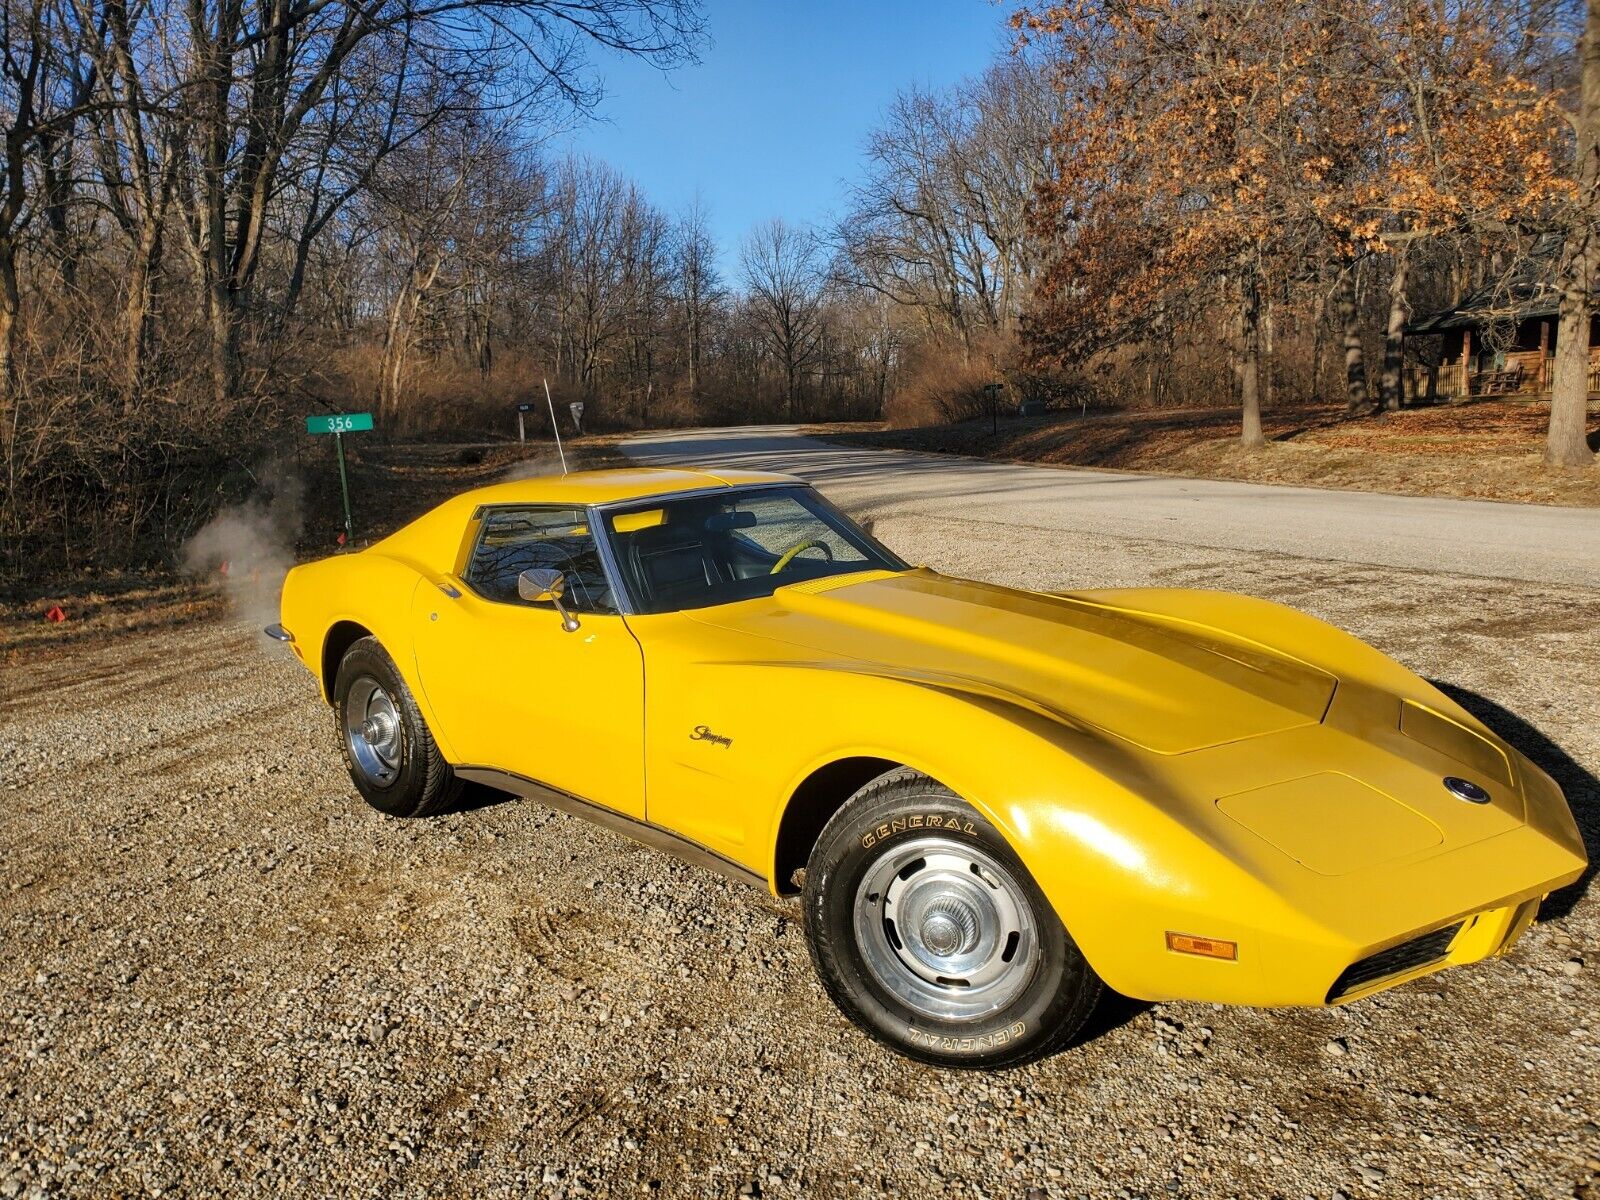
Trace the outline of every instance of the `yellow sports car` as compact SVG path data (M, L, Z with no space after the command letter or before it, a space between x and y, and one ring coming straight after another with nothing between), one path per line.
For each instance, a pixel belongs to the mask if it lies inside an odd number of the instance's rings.
M765 474L634 469L511 482L458 496L368 549L297 567L286 579L277 636L319 680L355 787L375 808L400 817L439 812L468 780L565 806L785 895L801 893L812 959L829 996L870 1035L912 1057L950 1066L1003 1066L1035 1057L1072 1039L1106 985L1130 996L1275 1006L1340 1004L1445 967L1503 954L1534 919L1542 896L1580 877L1585 849L1560 789L1548 776L1427 682L1356 639L1294 610L1245 596L1170 588L1037 594L911 568L797 479Z

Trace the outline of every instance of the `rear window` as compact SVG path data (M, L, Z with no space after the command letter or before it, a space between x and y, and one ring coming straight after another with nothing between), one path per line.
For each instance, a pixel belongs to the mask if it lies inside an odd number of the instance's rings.
M616 612L615 606L585 509L566 507L489 508L482 514L480 527L462 579L476 594L495 602L536 607L552 607L547 603L537 606L519 597L518 578L523 571L542 567L562 571L567 585L563 601L576 612Z

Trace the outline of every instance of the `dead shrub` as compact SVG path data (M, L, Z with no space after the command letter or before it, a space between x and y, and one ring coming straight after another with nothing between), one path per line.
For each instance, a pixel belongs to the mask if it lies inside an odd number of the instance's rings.
M886 401L884 416L891 428L908 428L955 423L987 415L988 403L984 387L998 381L995 364L987 355L966 355L959 347L939 342L926 341L908 353L909 361L899 389Z

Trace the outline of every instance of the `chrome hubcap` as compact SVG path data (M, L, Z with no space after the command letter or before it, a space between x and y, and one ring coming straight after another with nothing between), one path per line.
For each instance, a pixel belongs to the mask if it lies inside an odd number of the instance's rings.
M355 681L347 694L344 712L344 731L351 759L366 778L380 786L389 786L399 774L403 752L400 716L392 698L377 680L364 676Z
M1011 872L981 847L932 835L903 843L872 863L857 890L854 906L854 930L868 970L883 987L918 1013L942 1020L971 1020L1005 1007L1029 984L1037 965L1037 931L1032 907Z

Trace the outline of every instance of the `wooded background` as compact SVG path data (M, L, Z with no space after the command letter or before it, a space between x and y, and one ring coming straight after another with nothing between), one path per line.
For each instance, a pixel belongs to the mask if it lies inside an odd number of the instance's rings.
M980 76L945 91L903 91L852 164L847 211L825 228L766 222L734 248L716 246L704 208L663 212L625 168L543 148L593 108L608 56L637 55L667 69L692 60L707 33L695 0L0 0L0 573L168 560L199 523L292 438L306 412L373 409L385 434L467 440L510 430L511 405L555 388L558 402L585 400L590 428L885 417L901 423L964 419L998 404L1239 405L1244 442L1259 445L1263 405L1339 402L1355 416L1401 404L1402 331L1409 316L1542 275L1562 291L1548 462L1595 469L1585 440L1600 61L1596 15L1573 1L1151 0L1034 6L1009 15L1017 45Z

